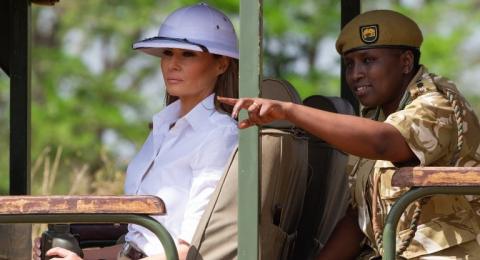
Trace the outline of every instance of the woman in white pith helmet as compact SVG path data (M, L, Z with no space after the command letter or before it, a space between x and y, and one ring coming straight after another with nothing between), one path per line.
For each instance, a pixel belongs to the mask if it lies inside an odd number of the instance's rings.
M194 232L228 160L238 141L236 122L229 117L232 108L216 102L216 95L238 98L238 57L237 38L230 20L221 12L202 3L178 9L168 16L160 28L158 35L135 43L133 48L161 58L161 68L166 87L166 108L159 113L153 116L153 128L142 148L128 166L125 184L125 194L155 195L163 199L169 212L166 216L152 216L166 227L176 243L180 259L185 258ZM138 259L152 256L152 259L164 259L164 251L156 236L148 230L137 225L129 225L129 231L125 238L126 244L102 249L85 251L85 258L109 258L118 255L120 259ZM65 249L53 248L46 255L56 255L65 259L81 259L77 255ZM34 257L40 256L38 244L34 249Z

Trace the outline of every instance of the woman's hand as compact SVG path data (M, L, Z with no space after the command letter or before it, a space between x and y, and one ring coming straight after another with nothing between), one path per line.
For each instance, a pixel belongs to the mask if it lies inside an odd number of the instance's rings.
M79 260L83 259L73 252L69 251L69 250L58 247L56 247L51 249L45 254L48 256L57 256L53 258L50 259L56 259L75 260ZM32 253L32 259L36 260L40 260L41 258L41 246L40 237L36 237L33 242Z
M286 120L289 108L292 103L274 100L258 98L240 98L240 99L221 97L217 97L218 101L225 104L233 106L232 117L237 118L240 110L243 109L247 110L249 118L239 122L239 128L243 129L249 127L253 125L261 125L269 123L276 120Z
M57 247L56 247L47 251L46 255L49 256L56 256L50 259L54 260L58 260L60 259L69 260L81 260L83 259L73 252L63 248Z
M47 256L56 256L56 257L50 259L56 259L75 260L79 260L83 259L73 252L63 248L57 247L55 247L47 251ZM40 260L42 255L42 251L40 247L41 245L40 238L38 237L33 240L32 255L32 259L36 260Z

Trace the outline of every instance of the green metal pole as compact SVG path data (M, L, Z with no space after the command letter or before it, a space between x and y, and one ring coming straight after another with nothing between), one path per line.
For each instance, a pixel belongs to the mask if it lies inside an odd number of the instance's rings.
M406 193L399 198L392 207L387 217L386 223L384 228L383 235L384 255L383 259L388 260L396 260L396 227L401 216L409 204L420 198L427 196L439 194L453 194L458 195L475 194L480 195L480 188L476 187L425 187L421 188L415 188Z
M258 227L259 219L259 164L258 155L259 151L258 132L258 127L252 127L248 129L240 131L239 140L239 166L238 175L239 185L238 197L239 201L238 216L238 260L249 260L258 259L259 231ZM262 0L240 0L240 97L256 97L259 93L259 84L261 79L262 73L261 67L262 63L261 51L262 45L262 15ZM245 111L240 114L239 120L246 118Z
M160 240L164 248L166 256L168 260L177 260L178 256L175 244L169 233L158 221L147 215L123 214L19 214L17 215L0 215L0 223L131 223L140 225L152 231Z

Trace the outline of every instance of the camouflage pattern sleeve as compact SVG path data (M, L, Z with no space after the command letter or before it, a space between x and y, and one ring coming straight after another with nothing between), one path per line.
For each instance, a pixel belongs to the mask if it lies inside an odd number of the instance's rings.
M393 126L402 134L409 146L420 162L421 166L436 164L442 165L448 165L456 145L456 127L453 115L453 111L447 100L439 92L428 92L416 98L402 110L396 112L390 115L385 121Z

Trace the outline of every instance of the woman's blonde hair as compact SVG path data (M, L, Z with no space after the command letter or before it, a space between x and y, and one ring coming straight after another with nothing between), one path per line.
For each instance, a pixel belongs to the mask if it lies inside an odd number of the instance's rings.
M220 112L224 112L230 114L232 111L233 107L219 102L216 98L218 96L234 98L238 98L239 94L239 84L238 80L239 68L238 60L233 58L227 57L229 60L229 64L227 70L223 74L219 75L215 84L214 90L215 96L214 102L216 110ZM179 98L171 95L166 92L166 106L172 103ZM213 54L215 58L219 58L223 56L215 54Z

